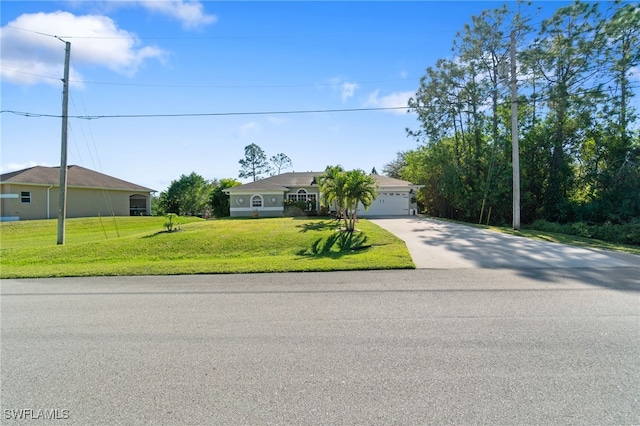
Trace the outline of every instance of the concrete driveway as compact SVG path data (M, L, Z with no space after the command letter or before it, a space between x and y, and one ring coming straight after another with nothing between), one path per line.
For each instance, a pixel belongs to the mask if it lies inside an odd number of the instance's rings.
M475 268L593 268L616 267L640 267L640 256L534 240L423 217L370 218L374 223L391 232L405 241L417 268L448 269Z

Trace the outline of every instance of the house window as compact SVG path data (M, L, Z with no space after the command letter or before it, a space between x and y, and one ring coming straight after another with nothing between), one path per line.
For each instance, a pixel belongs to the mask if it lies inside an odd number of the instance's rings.
M300 188L296 193L287 195L287 199L294 202L301 201L305 202L306 206L305 210L310 211L316 209L317 201L317 194L313 193L309 193L304 189Z
M296 193L292 194L288 194L288 199L292 201L307 201L307 191L304 189L299 189Z
M263 205L263 201L261 196L259 195L254 195L251 199L251 206L255 208L256 207L262 207Z
M31 192L21 192L21 203L31 203Z

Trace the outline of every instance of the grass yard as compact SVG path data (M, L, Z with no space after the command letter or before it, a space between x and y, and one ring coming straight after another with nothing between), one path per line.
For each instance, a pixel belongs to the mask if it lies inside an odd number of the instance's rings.
M171 233L163 232L166 219L162 217L73 218L67 220L65 246L56 246L57 220L10 222L0 222L0 278L9 278L116 275L157 275L223 273L396 269L415 268L410 255L403 241L377 226L365 220L360 220L357 227L359 231L353 234L340 233L334 220L314 218L280 218L204 220L196 218L179 218L180 231Z

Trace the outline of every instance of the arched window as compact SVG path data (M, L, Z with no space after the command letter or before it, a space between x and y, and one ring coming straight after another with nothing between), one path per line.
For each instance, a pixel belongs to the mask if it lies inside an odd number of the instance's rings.
M255 208L256 207L262 207L263 205L263 200L261 195L253 195L251 199L251 206Z

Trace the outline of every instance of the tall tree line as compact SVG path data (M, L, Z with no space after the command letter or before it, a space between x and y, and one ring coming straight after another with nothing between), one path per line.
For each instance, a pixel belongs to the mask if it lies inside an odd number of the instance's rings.
M384 170L396 176L425 185L421 200L428 214L475 222L512 223L511 105L509 96L510 34L515 33L517 46L518 112L521 176L521 211L523 224L542 218L551 221L627 222L640 217L640 137L634 93L640 86L640 5L620 2L602 4L578 2L558 8L549 19L539 20L532 6L520 3L483 12L462 29L453 42L452 57L441 59L427 69L409 106L417 115L419 126L406 132L420 143L416 149L401 153Z

